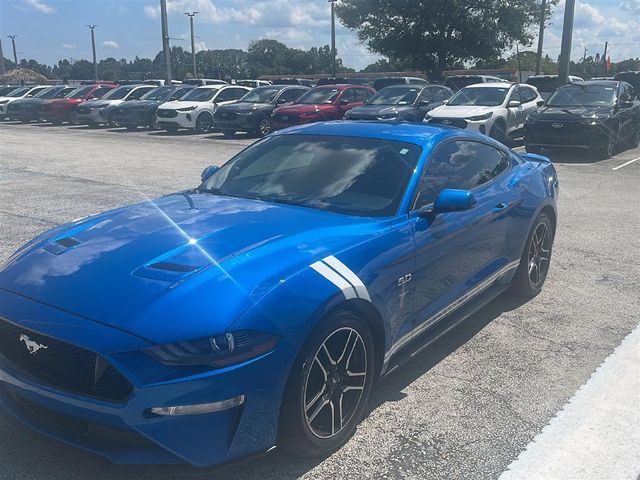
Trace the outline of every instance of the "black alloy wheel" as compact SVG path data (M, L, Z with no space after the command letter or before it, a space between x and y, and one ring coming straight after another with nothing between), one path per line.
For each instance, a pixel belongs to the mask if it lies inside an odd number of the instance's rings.
M520 262L518 269L512 282L512 290L517 296L528 297L532 297L538 294L541 290L547 277L549 270L555 233L553 224L548 214L542 212L536 220L527 240Z
M213 118L209 113L203 112L198 116L196 120L195 131L200 134L209 132L213 127Z
M263 117L259 122L256 130L259 136L262 137L269 135L272 131L272 125L270 119L266 117Z

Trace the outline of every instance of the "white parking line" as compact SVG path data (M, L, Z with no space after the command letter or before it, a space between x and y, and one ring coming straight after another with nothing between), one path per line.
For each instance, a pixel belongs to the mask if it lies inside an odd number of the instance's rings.
M631 164L635 162L640 160L640 157L638 157L616 167L612 168L613 171L615 171Z
M605 480L635 480L639 478L640 467L640 324L622 342L572 398L499 478L499 480Z

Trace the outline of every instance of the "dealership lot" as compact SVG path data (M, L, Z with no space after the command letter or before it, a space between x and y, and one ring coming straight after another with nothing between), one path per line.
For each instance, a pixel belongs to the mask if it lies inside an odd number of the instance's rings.
M553 156L561 182L558 231L549 279L541 295L522 306L501 297L381 383L374 392L369 413L351 443L324 461L295 459L279 453L215 476L223 479L364 478L497 478L637 325L640 309L637 292L640 286L640 215L638 211L640 171L640 149L620 153L610 160L596 161L586 153ZM197 185L201 170L209 164L219 164L253 141L243 137L228 139L216 134L198 135L107 129L97 130L74 126L21 125L9 122L0 126L0 263L17 247L41 231L78 217ZM0 479L137 478L134 474L105 475L82 455L62 452L11 428L0 420Z

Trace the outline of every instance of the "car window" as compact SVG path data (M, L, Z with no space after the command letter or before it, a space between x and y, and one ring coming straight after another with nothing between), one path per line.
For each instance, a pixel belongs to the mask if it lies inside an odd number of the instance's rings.
M631 86L627 84L622 84L621 86L620 101L623 102L630 102L633 100L634 96L633 90Z
M348 89L344 91L343 92L340 98L340 102L347 101L350 103L356 102L355 98L354 91L353 89Z
M436 89L430 88L426 88L424 89L423 89L418 98L418 102L420 102L425 101L430 103L434 101L434 94Z
M286 102L293 102L297 100L300 96L306 92L306 90L299 89L295 89L291 88L293 89L288 89L283 92L279 98L282 100Z
M169 97L167 101L174 101L180 99L188 93L195 89L191 88L181 88L179 89L178 89Z
M144 88L138 88L131 92L127 98L127 100L136 100L138 99L146 93L150 91L152 89Z
M435 102L444 102L449 96L447 91L446 93L446 90L439 88L434 88L432 89L431 89L434 103Z
M368 91L364 89L355 89L353 90L354 94L355 102L364 102L368 100Z
M537 97L537 96L536 92L532 89L528 87L520 87L520 94L523 103L526 103L534 101Z
M217 102L222 102L231 101L237 98L235 96L235 90L237 89L229 88L223 90L219 92L215 98L216 103Z
M466 141L453 141L443 146L428 163L425 174L419 188L417 206L421 207L432 203L440 192L445 189L454 189L471 190L484 184L495 178L508 168L509 164L508 156L503 152L482 142Z
M517 87L515 88L514 88L510 96L509 97L509 101L516 101L524 103L524 101L522 98L521 93L521 89Z
M100 87L94 91L90 96L89 98L100 98L108 92L112 90L112 88L110 87Z
M28 97L32 97L41 92L47 88L49 87L42 87L40 88L34 89L26 96Z

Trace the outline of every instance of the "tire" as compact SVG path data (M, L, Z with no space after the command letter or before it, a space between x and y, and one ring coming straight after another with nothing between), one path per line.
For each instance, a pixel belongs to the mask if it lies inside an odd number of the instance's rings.
M506 132L506 126L503 120L499 119L493 125L489 133L490 137L506 145L508 138Z
M176 127L164 127L165 132L172 134L175 134L177 132L178 128Z
M345 444L354 433L366 407L373 383L375 370L374 340L364 321L357 315L348 311L340 311L331 315L315 330L302 348L293 366L285 392L280 416L279 443L284 449L304 457L313 457L326 455ZM334 367L331 362L331 358L336 363Z
M116 124L113 119L113 115L112 113L107 116L107 120L106 122L107 126L111 128L116 127Z
M221 130L222 134L226 137L233 138L231 137L235 137L236 131L232 130L228 130L224 129L225 130Z
M273 125L268 117L263 117L258 123L256 129L256 134L260 137L264 137L270 134L273 130Z
M197 117L195 127L195 133L201 134L209 132L213 127L214 121L213 123L213 118L209 113L203 112Z
M512 281L511 290L512 294L517 297L526 298L534 297L541 291L547 276L551 260L555 230L552 222L549 216L545 213L541 213L537 218L528 236L518 269Z

